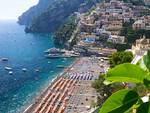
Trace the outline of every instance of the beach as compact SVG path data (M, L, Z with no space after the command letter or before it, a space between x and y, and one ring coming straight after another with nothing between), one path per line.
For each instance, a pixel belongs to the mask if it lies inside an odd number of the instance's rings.
M101 73L105 73L103 72L106 71L108 62L105 62L98 59L100 58L92 58L86 57L83 57L76 59L74 63L66 69L65 68L61 76L57 76L54 81L50 82L49 86L46 89L35 101L34 103L27 108L24 112L25 113L74 113L89 112L92 106L92 103L97 101L96 98L97 98L97 94L94 88L91 87L91 85L92 81L99 77L100 72ZM101 66L102 64L103 66L103 67Z

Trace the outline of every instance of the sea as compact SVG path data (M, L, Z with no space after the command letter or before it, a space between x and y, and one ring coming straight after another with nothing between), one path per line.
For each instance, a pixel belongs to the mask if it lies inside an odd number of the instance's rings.
M0 20L0 58L8 58L8 61L0 61L0 113L22 113L24 109L32 103L38 95L42 94L41 93L50 82L63 71L63 69L56 66L61 65L68 66L75 60L71 58L63 59L65 58L53 59L46 59L44 51L55 46L53 42L53 33L46 34L38 33L25 33L24 30L25 26L21 26L14 20ZM13 75L9 74L9 71L5 69L5 67L9 67L12 68ZM25 72L23 72L22 68L26 68L28 70ZM38 68L39 72L36 71Z

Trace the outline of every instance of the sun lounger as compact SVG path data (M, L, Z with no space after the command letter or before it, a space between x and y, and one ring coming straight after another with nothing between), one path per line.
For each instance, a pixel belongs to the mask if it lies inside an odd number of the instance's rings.
M48 99L42 108L39 113L43 113L44 111L44 109L45 111L48 106L50 102L53 98L55 96L54 92Z

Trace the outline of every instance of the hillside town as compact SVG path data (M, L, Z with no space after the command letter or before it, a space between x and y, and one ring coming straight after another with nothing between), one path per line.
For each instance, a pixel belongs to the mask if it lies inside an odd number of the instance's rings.
M68 68L64 69L64 73L60 76L56 77L56 79L49 85L47 89L45 89L43 94L30 106L23 112L26 113L85 113L92 113L103 104L103 102L111 95L107 94L102 88L99 92L91 86L95 80L99 79L100 75L106 74L111 66L109 62L109 58L121 48L125 45L131 45L128 47L126 47L121 51L130 52L133 54L133 58L130 64L137 64L142 57L147 54L148 49L150 49L150 9L146 6L140 5L142 6L136 6L129 2L126 3L120 0L106 0L101 3L95 5L89 12L83 13L76 12L77 20L76 18L77 27L68 43L70 43L74 40L76 40L76 44L75 44L72 49L75 53L79 54L75 57L78 57L76 61ZM130 26L131 30L136 32L142 30L143 32L136 38L130 42L130 37L124 33L124 29L126 25ZM100 100L99 106L97 106L98 97ZM109 93L117 89L111 89ZM116 48L117 44L120 47ZM146 3L150 1L145 1ZM98 94L101 92L103 94Z
M77 36L74 38L77 38L77 43L74 47L74 50L80 52L80 53L84 52L85 54L88 50L88 54L90 53L94 55L98 55L100 56L102 55L107 56L112 54L112 53L117 51L117 49L112 45L121 45L119 46L125 45L129 43L127 37L122 34L124 33L121 33L125 23L132 23L131 25L133 30L145 30L150 33L150 10L148 7L142 6L135 6L131 3L125 3L122 1L114 0L110 0L110 2L105 2L98 4L89 12L83 14L77 13L77 24L78 22L77 31L78 29ZM134 41L132 44L135 44L135 39ZM149 38L148 36L145 38ZM139 37L142 38L143 36ZM146 13L146 15L143 14Z

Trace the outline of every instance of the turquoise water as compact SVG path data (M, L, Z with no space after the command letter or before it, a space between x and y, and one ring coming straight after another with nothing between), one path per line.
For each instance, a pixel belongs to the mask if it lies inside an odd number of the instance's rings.
M73 59L47 59L44 57L44 53L43 51L51 47L54 47L52 35L50 34L28 34L24 33L24 26L20 26L14 21L0 21L0 58L5 57L9 59L8 62L1 62L0 60L0 113L18 113L33 101L36 95L38 95L42 90L56 75L62 71L62 69L56 67L59 65L63 65L62 64L67 66L71 64L73 61ZM9 75L8 73L9 72L4 69L5 66L12 67L13 69L13 75ZM22 68L27 68L27 72L23 73ZM36 68L42 70L39 72L35 72Z

